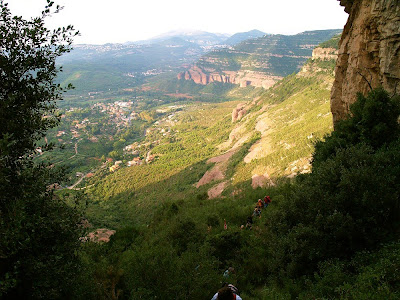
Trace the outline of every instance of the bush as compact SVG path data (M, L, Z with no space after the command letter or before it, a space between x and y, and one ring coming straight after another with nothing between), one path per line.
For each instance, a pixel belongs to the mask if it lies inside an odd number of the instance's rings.
M279 203L279 209L271 213L267 221L269 232L271 258L274 260L269 267L273 273L294 278L315 272L320 262L330 259L350 259L357 251L376 248L382 242L393 239L395 230L399 224L400 208L400 143L397 119L399 112L397 100L390 98L382 89L372 91L366 98L359 95L359 101L352 106L352 117L340 123L335 131L323 142L319 142L314 155L313 170L311 174L300 177L288 197Z
M400 114L400 104L399 97L389 97L388 93L380 88L372 91L365 97L359 93L356 102L350 106L350 114L347 119L338 122L335 126L335 130L328 136L326 136L324 141L317 142L315 146L315 152L313 156L313 166L314 168L333 155L339 149L358 144L363 143L377 149L393 141L399 137L400 131L400 127L397 121Z

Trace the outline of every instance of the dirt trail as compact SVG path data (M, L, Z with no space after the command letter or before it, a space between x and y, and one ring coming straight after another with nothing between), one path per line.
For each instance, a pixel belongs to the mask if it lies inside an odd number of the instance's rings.
M79 141L75 143L74 148L75 154L72 156L67 159L71 159L74 158L77 154L78 156L78 143L80 140Z
M98 169L94 169L89 171L89 172L85 174L76 181L73 185L66 187L66 189L80 190L85 189L90 186L86 186L81 188L74 188L82 182L82 180L86 178L87 174L91 173L95 173L97 171L106 167L107 163L108 162L104 162ZM91 186L94 184L90 185Z

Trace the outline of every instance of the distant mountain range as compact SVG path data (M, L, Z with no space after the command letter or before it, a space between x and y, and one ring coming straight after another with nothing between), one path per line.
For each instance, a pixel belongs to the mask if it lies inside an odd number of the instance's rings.
M186 31L180 30L182 31L171 31L166 33L147 40L132 42L132 43L141 45L144 44L156 44L172 38L178 38L183 40L189 42L196 44L200 46L210 46L219 44L223 44L231 36L227 34L212 33L204 31Z
M167 33L148 40L121 44L90 45L86 44L74 45L74 50L59 58L58 63L63 65L63 72L59 74L58 79L62 84L72 83L76 87L75 92L82 92L104 90L113 90L123 87L132 87L142 83L146 77L172 71L177 72L195 63L200 57L208 52L252 37L261 31L253 30L246 33L241 33L232 35L211 33L203 31L176 31Z
M291 36L266 34L257 30L252 30L248 32L238 33L231 36L223 34L218 34L202 31L170 32L145 41L121 44L87 45L74 45L74 50L60 58L57 62L63 65L64 72L59 75L58 79L63 84L72 83L76 88L75 92L82 92L108 90L115 90L121 88L130 88L142 84L147 77L169 72L174 72L173 76L185 69L189 69L189 73L183 74L180 78L191 79L198 83L207 84L210 79L204 79L212 73L217 76L211 77L211 81L227 82L238 84L268 87L282 77L297 71L307 58L311 56L312 49L321 42L328 40L341 30L326 30L306 32ZM258 79L248 78L246 74L257 72ZM190 72L190 68L195 65L195 72ZM231 79L238 75L242 80ZM198 72L201 79L196 78ZM226 74L232 71L236 74Z
M267 33L257 30L250 30L252 31L236 33L232 35L227 34L213 33L208 32L204 31L172 31L155 37L150 39L134 42L130 42L127 44L136 44L140 45L147 44L154 44L159 43L172 38L178 38L183 40L189 42L196 44L203 47L208 47L218 45L234 45L248 39L260 37L265 35Z

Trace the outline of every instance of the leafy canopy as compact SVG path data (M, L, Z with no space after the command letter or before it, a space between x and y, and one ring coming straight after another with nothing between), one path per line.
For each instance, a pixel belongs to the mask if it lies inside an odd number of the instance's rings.
M398 138L400 133L400 126L398 122L398 118L400 114L400 104L399 97L390 97L388 93L380 87L370 92L366 97L359 93L356 102L350 106L350 113L347 119L339 121L336 125L334 131L322 141L317 142L315 146L315 152L313 156L313 168L334 155L338 149L343 149L349 146L363 143L375 149L386 145Z
M48 166L34 164L32 158L39 139L45 135L46 130L60 122L56 110L56 101L60 99L64 90L60 85L56 84L54 80L60 68L56 66L56 58L69 51L72 39L77 33L71 26L50 30L45 27L45 19L53 13L57 13L62 8L48 0L41 16L28 20L12 15L7 3L0 0L0 222L0 298L17 299L45 298L49 299L68 298L74 279L79 270L76 252L80 245L79 238L81 229L78 225L79 217L75 210L68 206L54 195L54 183L59 182L61 174Z
M53 30L47 29L44 24L46 17L50 16L54 2L47 0L47 5L41 16L27 20L19 16L13 16L8 8L8 4L0 0L0 31L1 35L0 44L0 117L2 121L0 125L0 154L2 158L8 157L13 160L29 153L34 149L36 141L45 135L46 130L56 125L61 117L57 115L55 101L60 99L64 90L60 85L55 83L54 80L60 68L56 66L56 58L70 51L73 37L78 34L71 25ZM53 13L57 13L61 8L58 4Z

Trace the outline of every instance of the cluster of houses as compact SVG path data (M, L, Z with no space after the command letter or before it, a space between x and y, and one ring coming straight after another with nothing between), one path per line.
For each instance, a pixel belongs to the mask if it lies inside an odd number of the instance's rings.
M129 167L142 165L145 164L149 164L153 162L158 156L153 154L148 154L145 159L143 159L139 157L134 157L130 162L129 160L125 165ZM110 168L109 166L109 170L111 173L114 172L120 168L123 163L123 162L119 160L120 161L115 161L113 165Z
M135 101L116 101L112 103L102 103L100 102L92 104L88 109L74 108L69 109L61 116L69 126L63 128L56 133L59 142L68 143L73 143L74 138L79 139L86 138L94 142L99 142L100 129L102 133L107 134L111 140L115 131L119 128L123 128L129 126L132 120L140 119L139 115L135 110ZM160 143L162 137L170 137L175 132L170 129L177 123L177 113L184 107L175 105L157 110L157 113L162 113L167 115L162 119L158 120L150 127L145 130L145 134L149 139L153 139L153 142L135 143L126 146L123 150L125 157L131 157L132 159L128 161L119 160L114 162L110 158L108 162L109 171L114 172L123 166L132 167L151 163L158 157L150 153L149 149ZM105 123L101 123L100 118L105 119ZM75 151L77 154L77 143L75 143ZM37 154L41 154L40 147Z
M91 106L90 109L93 112L97 111L104 114L104 113L108 115L108 120L107 124L114 126L117 128L125 127L130 125L132 120L135 120L140 118L139 114L133 110L134 103L131 101L117 101L113 103L96 103ZM59 142L63 142L66 136L71 135L71 139L81 137L85 132L88 125L97 125L100 123L91 121L87 117L82 120L72 120L69 130L59 130L56 135ZM79 108L70 108L66 113L61 116L63 119L68 118L68 113L76 111L79 111ZM93 137L90 139L94 142L97 142L97 138Z
M120 161L115 161L114 165L112 165L109 169L110 172L113 172L120 168L120 165L124 162Z
M95 103L90 109L99 108L101 113L107 113L110 118L108 123L113 123L117 125L117 127L126 126L130 124L132 120L136 120L140 118L139 114L135 111L134 111L132 107L135 104L131 101L118 101L111 103Z

